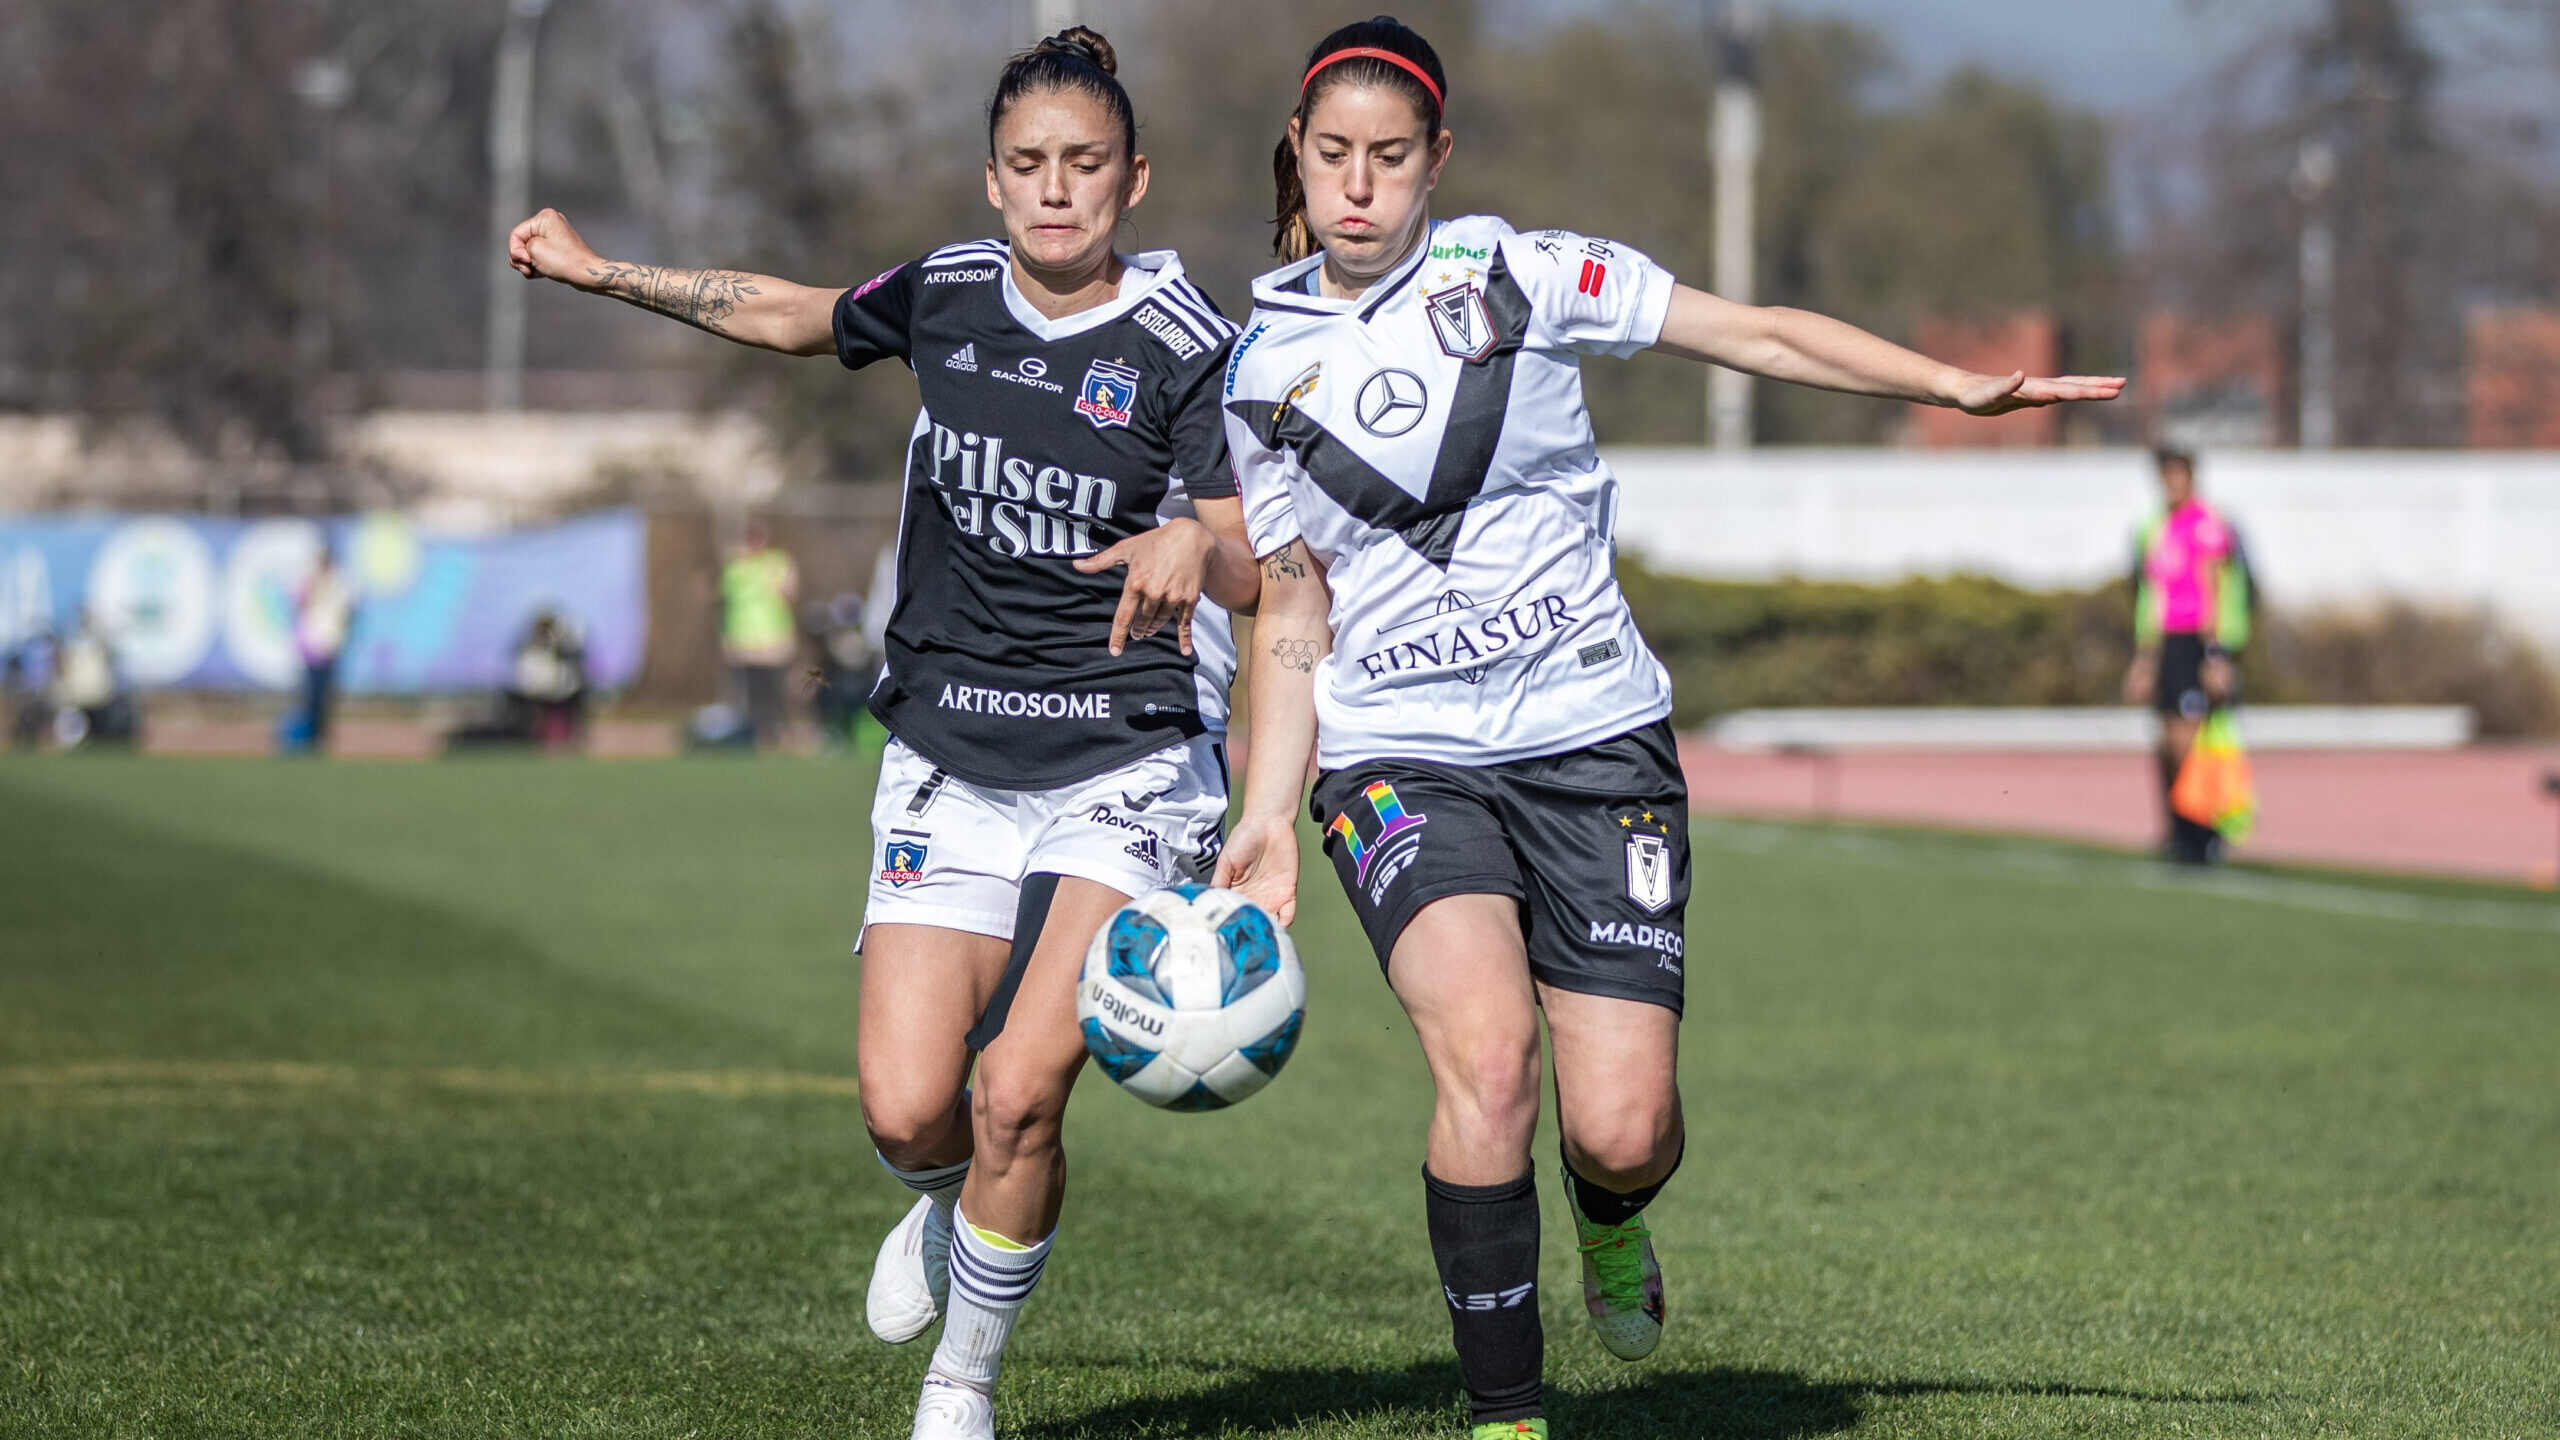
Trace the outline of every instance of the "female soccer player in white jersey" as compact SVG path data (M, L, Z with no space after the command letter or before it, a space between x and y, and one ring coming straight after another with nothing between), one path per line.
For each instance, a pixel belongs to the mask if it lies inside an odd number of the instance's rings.
M1667 677L1636 632L1612 575L1616 484L1596 453L1579 382L1578 357L1655 348L1800 384L1992 412L2116 394L2120 380L1971 375L1811 313L1736 305L1685 287L1628 247L1558 230L1522 234L1495 217L1432 221L1426 200L1450 155L1441 63L1418 34L1385 17L1335 31L1313 49L1276 163L1285 266L1255 282L1256 307L1226 372L1226 420L1263 587L1251 661L1252 725L1244 807L1218 873L1288 919L1298 883L1294 815L1312 742L1319 769L1311 807L1347 893L1417 1031L1437 1089L1423 1172L1429 1229L1478 1435L1545 1434L1536 1282L1539 1226L1529 1149L1539 1107L1539 1012L1552 1035L1566 1192L1577 1227L1587 1307L1606 1348L1631 1361L1651 1352L1663 1326L1662 1285L1641 1213L1679 1163L1684 1138L1675 1073L1690 860Z
M1127 897L1205 870L1216 851L1228 795L1221 739L1234 654L1225 612L1252 605L1258 586L1218 415L1221 370L1233 331L1167 252L1115 254L1116 224L1148 186L1131 104L1103 37L1077 27L1009 63L989 105L988 199L1003 215L1007 237L947 247L844 292L729 271L678 271L602 261L550 210L519 227L510 241L515 267L676 317L743 343L861 366L892 356L915 370L924 402L911 439L886 668L869 702L893 734L872 812L874 864L863 933L858 1062L865 1118L885 1166L921 1198L883 1245L868 1297L871 1326L892 1343L913 1339L950 1312L915 1414L916 1440L992 1436L991 1394L1014 1317L1040 1275L1062 1202L1061 1115L1086 1053L1076 1022L1073 986L1089 938Z

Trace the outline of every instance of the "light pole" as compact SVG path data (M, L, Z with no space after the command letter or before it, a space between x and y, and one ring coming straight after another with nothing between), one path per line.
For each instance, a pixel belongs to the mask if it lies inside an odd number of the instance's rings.
M2336 153L2324 139L2305 140L2299 151L2293 189L2305 209L2298 259L2301 300L2299 371L2299 443L2303 449L2328 449L2336 444L2336 370L2335 305L2337 241L2326 199L2339 174Z
M517 411L523 406L527 289L508 263L505 237L526 215L530 202L535 62L539 23L552 0L511 0L495 63L489 144L492 181L492 249L485 368L485 403L490 410Z
M1714 288L1721 297L1747 305L1754 300L1755 178L1762 141L1762 117L1757 78L1757 49L1764 18L1758 0L1726 0L1714 38L1718 67L1709 137L1714 173ZM1713 366L1708 377L1709 429L1712 443L1718 450L1739 451L1751 446L1751 378L1738 371Z

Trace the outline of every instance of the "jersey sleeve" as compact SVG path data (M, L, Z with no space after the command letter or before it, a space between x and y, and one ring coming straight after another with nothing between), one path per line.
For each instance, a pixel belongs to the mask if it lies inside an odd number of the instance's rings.
M1183 482L1185 493L1195 499L1225 499L1240 493L1229 456L1227 427L1220 406L1223 373L1232 338L1198 362L1170 396L1169 441L1173 474Z
M1295 456L1265 445L1248 422L1231 410L1225 415L1225 430L1239 493L1243 501L1249 542L1257 559L1279 551L1301 537L1302 529L1295 513L1290 481ZM1232 401L1231 405L1269 402Z
M912 363L911 331L917 291L918 266L912 263L897 266L842 294L835 305L833 323L836 350L841 362L849 369L859 369L887 357Z
M1531 315L1526 344L1531 348L1628 357L1655 344L1660 337L1674 284L1672 276L1641 253L1622 245L1561 230L1509 235L1500 242L1510 273L1530 303Z

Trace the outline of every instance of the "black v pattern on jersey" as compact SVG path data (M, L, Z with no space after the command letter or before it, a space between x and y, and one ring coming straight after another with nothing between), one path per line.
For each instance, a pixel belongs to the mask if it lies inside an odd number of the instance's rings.
M1136 257L1120 298L1095 310L1051 321L1011 289L1004 241L950 246L843 295L834 317L839 358L851 368L894 357L913 369L924 401L908 448L897 552L897 603L885 629L885 665L870 707L898 738L951 775L991 789L1034 790L1075 783L1222 724L1234 653L1225 615L1204 600L1194 620L1194 655L1184 655L1172 627L1109 654L1109 634L1125 578L1121 569L1086 576L1073 563L1189 510L1191 500L1235 494L1217 395L1233 328L1185 278L1170 251Z
M1468 502L1480 494L1500 440L1512 390L1513 369L1530 321L1530 305L1502 257L1496 256L1486 279L1483 299L1495 333L1489 353L1463 365L1448 420L1424 496L1418 498L1372 466L1349 445L1297 406L1248 400L1230 401L1227 408L1267 447L1293 451L1310 476L1353 515L1376 528L1393 531L1428 562L1445 572L1456 550Z

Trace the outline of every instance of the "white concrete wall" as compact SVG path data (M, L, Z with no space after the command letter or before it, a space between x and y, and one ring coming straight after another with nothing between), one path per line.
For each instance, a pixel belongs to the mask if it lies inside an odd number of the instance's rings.
M1621 546L1665 570L1728 578L1800 577L1868 581L1973 572L2036 588L2083 587L2126 572L2135 524L2157 498L2148 455L2138 451L1938 452L1777 448L1732 457L1694 448L1607 448L1604 455L1625 486L1618 530ZM2388 598L2491 606L2549 648L2560 650L2560 452L2356 452L2234 451L2204 455L2200 483L2242 529L2263 585L2277 605L2356 605Z

